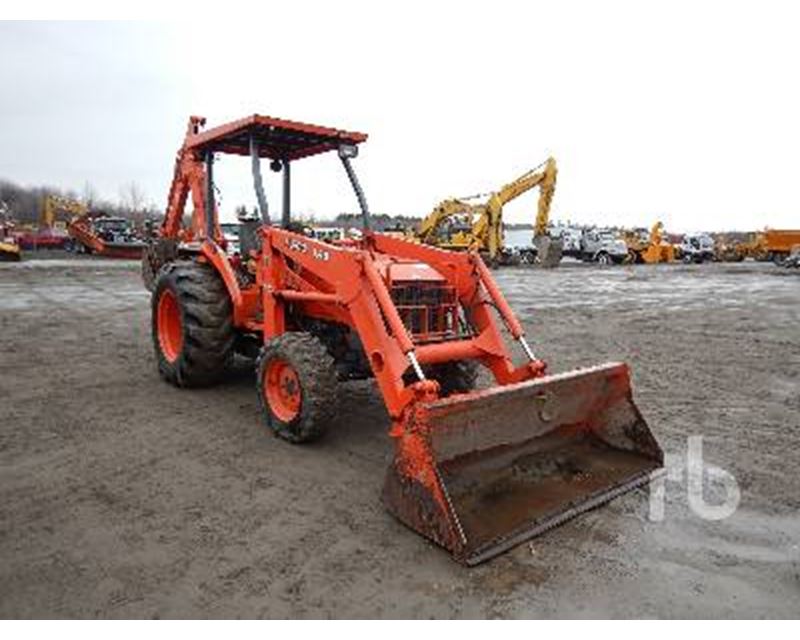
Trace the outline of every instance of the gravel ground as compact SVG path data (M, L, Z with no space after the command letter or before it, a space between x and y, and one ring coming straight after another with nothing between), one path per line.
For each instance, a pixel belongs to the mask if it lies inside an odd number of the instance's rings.
M606 268L567 264L554 271L504 270L496 277L553 372L615 359L632 366L636 401L663 447L676 460L684 460L689 435L703 435L703 459L735 476L742 497L737 511L719 522L701 519L689 508L685 481L667 481L663 521L648 518L648 489L637 490L478 567L468 570L394 520L381 506L379 494L390 451L385 410L369 383L349 384L341 416L322 442L297 448L269 436L261 425L251 369L241 365L219 389L178 390L159 381L150 342L149 301L134 263L57 259L0 265L0 399L0 616L5 617L679 617L798 617L800 605L800 276L767 264L674 265ZM706 483L709 502L726 497L719 482Z

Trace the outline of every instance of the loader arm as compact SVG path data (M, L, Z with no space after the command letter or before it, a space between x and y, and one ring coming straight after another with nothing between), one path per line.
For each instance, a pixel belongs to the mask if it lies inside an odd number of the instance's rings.
M432 359L476 359L490 369L497 384L484 390L438 399L418 394L391 428L396 452L384 486L384 503L403 522L448 549L466 564L476 564L560 523L649 481L650 475L663 464L663 454L633 402L627 365L616 363L545 377L545 364L535 358L525 340L524 332L477 252L454 253L375 234L373 247L380 253L403 256L434 267L458 287L460 299L476 320L477 334L465 344L455 343L416 347L416 355L422 363ZM515 369L498 329L503 323L513 339L518 340L531 360Z
M333 246L287 230L264 227L262 231L264 243L263 266L276 286L264 287L262 300L265 341L288 331L293 313L355 327L391 417L397 421L405 414L419 389L404 381L404 375L417 363L423 366L453 360L479 360L490 370L499 384L511 384L544 375L546 364L533 357L520 367L515 365L505 344L493 308L513 337L527 345L523 329L491 277L481 258L474 252L449 252L380 234L370 234L366 241L371 251L343 246ZM428 264L453 283L459 303L470 319L475 334L457 339L420 344L401 319L392 297L391 285L381 273L391 271L392 265ZM423 389L430 397L435 397L435 390L428 386Z

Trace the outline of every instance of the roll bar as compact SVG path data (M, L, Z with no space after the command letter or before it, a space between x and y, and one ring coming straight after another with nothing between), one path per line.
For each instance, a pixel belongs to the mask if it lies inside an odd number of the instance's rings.
M362 225L364 230L371 230L371 217L366 197L350 160L357 155L357 147L353 145L341 145L337 151L358 201L362 217ZM249 139L249 146L251 161L251 169L255 194L263 224L271 225L267 200L262 177L259 147L257 140L252 134ZM291 180L290 163L288 159L281 161L283 177L283 195L281 227L288 228L291 222L290 206L291 200ZM210 186L213 167L213 154L209 153L206 157L208 181ZM213 203L213 188L209 187L207 202Z

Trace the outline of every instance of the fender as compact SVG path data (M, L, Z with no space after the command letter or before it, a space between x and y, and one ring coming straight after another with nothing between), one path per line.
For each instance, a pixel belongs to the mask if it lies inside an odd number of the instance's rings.
M234 325L241 326L244 324L246 312L242 303L243 298L241 289L228 257L219 245L214 242L206 239L201 246L201 254L215 269L222 279L230 297L232 304Z

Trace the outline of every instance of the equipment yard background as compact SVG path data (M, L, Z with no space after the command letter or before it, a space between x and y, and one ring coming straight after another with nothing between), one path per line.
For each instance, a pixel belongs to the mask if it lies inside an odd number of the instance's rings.
M151 342L149 294L142 288L138 263L59 258L0 265L0 394L4 410L0 430L0 617L719 617L794 617L800 613L800 272L754 262L600 268L569 262L554 270L504 269L494 275L553 373L614 359L632 366L635 400L667 454L684 455L688 435L703 435L705 461L731 472L743 496L738 511L726 521L704 521L689 510L684 486L668 482L664 522L648 521L648 489L639 489L476 568L467 569L392 518L379 502L383 476L392 453L382 401L368 383L352 383L341 405L340 418L321 442L297 447L271 436L261 422L251 369L244 364L217 390L180 390L158 379Z

